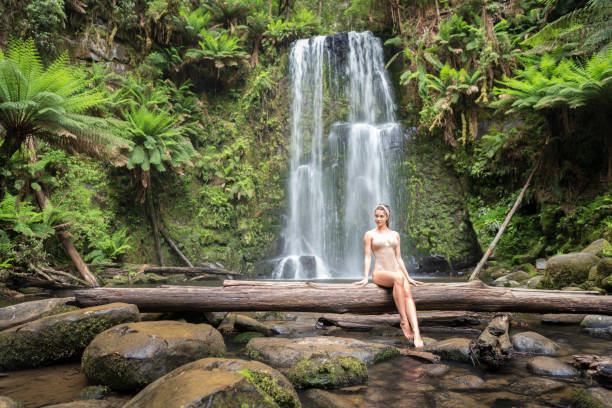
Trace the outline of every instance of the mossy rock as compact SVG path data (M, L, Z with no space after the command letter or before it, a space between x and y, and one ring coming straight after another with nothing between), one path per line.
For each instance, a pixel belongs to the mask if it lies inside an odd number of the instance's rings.
M55 314L63 313L69 311L68 308L75 310L79 308L67 306L65 304L76 299L73 297L67 297L65 298L52 298L25 302L0 308L0 330L4 330L39 318Z
M606 239L602 238L593 242L580 252L590 253L596 256L600 257L605 256L605 253L612 252L612 246Z
M102 384L117 390L140 389L162 376L184 364L210 356L218 357L224 354L225 346L221 334L209 324L194 324L169 321L149 321L116 326L98 335L85 350L82 359L82 370L91 384Z
M542 279L541 283L542 287L556 289L583 283L588 279L589 273L592 266L596 265L599 261L598 257L589 253L575 253L571 254L558 255L548 259L543 281Z
M92 307L47 317L8 329L0 333L0 370L12 370L42 366L69 359L79 357L83 351L96 335L118 324L139 320L139 312L136 306L123 303L113 303L107 305Z
M153 408L194 407L206 406L212 408L240 407L283 408L300 408L301 404L297 395L291 384L284 375L272 368L259 362L236 359L206 358L182 366L165 375L149 385L127 403L123 408Z
M571 398L571 408L606 408L602 404L588 394L585 389L576 391Z
M430 352L440 356L443 360L447 360L463 362L471 362L470 353L470 346L471 340L466 338L450 338L424 347L424 351Z
M352 357L313 357L315 358L305 359L300 361L290 369L288 376L291 382L298 388L333 388L351 385L362 384L367 381L368 374L366 365L362 361Z
M244 332L236 335L232 340L233 343L238 344L246 344L251 340L249 339L260 337L264 337L266 336L262 333L258 332Z

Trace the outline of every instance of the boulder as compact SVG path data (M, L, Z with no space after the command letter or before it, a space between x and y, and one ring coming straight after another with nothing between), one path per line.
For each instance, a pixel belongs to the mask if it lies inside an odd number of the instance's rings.
M582 330L587 334L593 337L595 337L605 339L612 340L612 327L602 327L600 328L583 328Z
M547 378L531 376L529 377L523 378L511 384L510 391L518 394L530 396L534 396L560 389L566 384Z
M519 270L500 277L494 280L491 284L493 286L505 286L509 284L514 286L523 281L529 279L529 274L521 270Z
M110 394L111 390L109 387L101 385L93 385L83 388L75 397L80 400L98 400L103 398Z
M171 321L156 321L124 324L116 326L96 336L82 355L82 370L91 384L99 384L106 385L116 390L140 389L176 368L187 363L207 357L224 355L225 347L221 334L209 324L194 324Z
M579 324L583 320L586 315L584 314L542 314L541 317L541 324L562 325Z
M278 333L274 330L266 326L260 322L252 318L242 314L235 314L234 325L235 330L242 332L259 332L267 336L271 336Z
M204 315L205 321L215 327L219 326L219 325L225 318L228 313L229 312L205 312Z
M238 333L240 334L235 335L233 339L232 340L233 343L238 344L246 344L253 338L262 337L266 336L262 333L258 332L253 332L247 331L249 332Z
M64 312L69 310L62 310L61 306L66 306L66 303L76 300L74 297L67 297L63 298L52 298L25 302L0 308L0 331L40 318L44 314L48 313L49 315L58 314L53 312Z
M262 361L275 367L288 368L293 366L299 361L310 358L314 355L330 357L354 357L368 364L384 360L400 354L398 350L388 345L362 341L355 339L330 336L318 336L293 339L283 338L255 338L250 340L246 347L246 351L250 358Z
M300 361L291 368L287 376L296 388L334 388L346 386L362 384L366 382L368 376L366 364L358 359L351 357L313 357Z
M597 387L592 388L577 390L571 397L571 407L600 408L612 408L612 391Z
M470 344L471 340L466 338L450 338L424 347L424 351L427 351L439 355L442 359L463 362L471 362L470 351Z
M604 250L612 250L612 246L605 238L600 238L589 245L580 252L589 253L599 257L603 256Z
M527 288L531 289L535 289L539 286L538 285L540 282L544 277L543 275L537 275L527 280L526 285Z
M444 379L441 384L444 389L455 390L477 389L482 386L486 382L481 378L474 375L462 375L458 376L452 375L445 378Z
M21 404L18 403L11 399L11 398L3 396L0 396L0 408L20 408Z
M449 372L450 368L448 365L442 364L428 364L420 367L420 372L425 375L432 376L440 376L445 374Z
M556 355L560 347L558 344L543 336L535 332L522 332L524 333L519 333L512 336L512 344L514 349L521 352L526 352L535 354L550 355Z
M612 258L607 257L605 258L601 258L597 264L597 265L592 267L589 272L588 280L593 282L597 285L601 284L603 280L612 274Z
M123 408L168 408L191 407L224 408L228 407L297 408L301 407L298 397L290 383L279 371L259 362L236 359L206 358L182 366L165 375L149 385L128 402Z
M568 254L558 255L550 258L547 262L544 278L541 283L544 287L556 289L562 288L574 284L580 284L586 281L591 267L595 265L599 262L599 258L591 253L572 253Z
M47 317L23 324L0 332L0 370L13 370L47 365L60 361L78 357L95 336L107 329L118 324L139 320L138 308L134 305L122 303L113 303L105 305L92 307Z
M606 328L612 326L612 316L604 315L586 315L583 319L580 324L581 328L585 329L588 328Z
M544 375L554 377L574 377L578 375L578 372L571 366L561 361L551 357L539 356L528 361L527 365L527 369L531 372L537 375Z
M317 408L362 408L364 405L358 401L356 402L344 395L339 395L319 389L309 389L301 395L304 402L308 407Z

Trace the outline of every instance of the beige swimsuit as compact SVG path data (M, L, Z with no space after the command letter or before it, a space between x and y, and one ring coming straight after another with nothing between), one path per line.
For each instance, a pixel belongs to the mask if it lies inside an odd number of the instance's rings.
M375 273L378 271L387 271L395 273L399 271L399 265L395 255L396 249L399 243L394 233L383 236L377 233L375 233L372 240L372 248L375 258L375 264L373 272L373 279Z

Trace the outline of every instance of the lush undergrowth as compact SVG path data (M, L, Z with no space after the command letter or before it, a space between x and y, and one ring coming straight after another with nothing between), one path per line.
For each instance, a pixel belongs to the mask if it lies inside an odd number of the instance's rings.
M66 231L87 262L100 265L116 262L181 264L180 260L160 236L162 229L194 264L221 262L224 266L250 272L257 261L275 252L282 221L288 152L289 100L287 57L291 40L348 29L372 31L385 41L388 65L394 79L400 115L407 127L417 127L404 165L406 217L401 223L418 255L441 254L451 263L472 261L489 245L531 170L536 169L532 185L494 253L505 263L522 264L543 256L576 250L600 237L612 238L612 147L609 115L612 98L612 52L610 48L610 6L604 2L473 1L467 2L355 0L342 5L333 2L254 0L136 0L117 2L42 0L23 2L16 0L0 6L0 133L0 189L0 269L32 270L46 264L60 269L71 265L57 232ZM43 191L50 203L41 211L34 196Z

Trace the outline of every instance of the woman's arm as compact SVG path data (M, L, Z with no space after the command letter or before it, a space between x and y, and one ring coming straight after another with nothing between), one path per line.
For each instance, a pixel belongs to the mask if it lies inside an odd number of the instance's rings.
M364 279L360 281L355 283L356 285L365 286L368 282L369 273L371 265L371 238L367 231L364 236Z
M401 256L400 243L400 237L399 233L395 232L398 244L397 244L395 252L396 261L397 261L401 271L407 279L409 284L416 285L414 286L419 285L424 283L415 280L410 277L408 273L403 260Z

